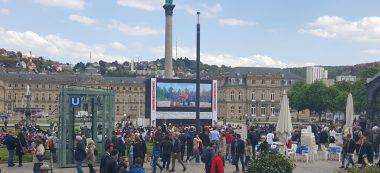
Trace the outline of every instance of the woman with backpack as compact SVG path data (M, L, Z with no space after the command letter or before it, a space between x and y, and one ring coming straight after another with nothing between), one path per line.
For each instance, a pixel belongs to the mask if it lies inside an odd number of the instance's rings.
M43 145L42 139L38 138L35 141L35 145L33 149L32 148L33 158L33 162L34 164L33 169L33 173L40 173L40 168L43 163L45 151L45 149Z

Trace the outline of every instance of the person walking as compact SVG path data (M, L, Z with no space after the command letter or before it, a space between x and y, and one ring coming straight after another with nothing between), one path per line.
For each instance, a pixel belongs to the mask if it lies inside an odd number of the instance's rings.
M13 159L15 154L15 150L17 145L17 139L13 137L11 133L7 133L4 138L4 143L8 151L8 158L7 163L8 161L8 167L13 167L15 165L13 161Z
M83 140L82 141L82 137L78 136L76 138L76 145L74 155L74 159L76 163L77 173L83 173L82 164L86 157L86 153Z
M347 157L346 154L347 156L347 151L348 143L350 139L349 138L349 134L346 134L348 135L341 137L343 138L343 142L341 154L341 166L338 168L344 168L345 166L345 161Z
M156 172L157 167L159 167L162 173L163 170L163 168L158 162L158 160L160 156L160 152L159 143L158 141L154 141L153 146L153 154L152 152L153 156L153 173L157 173Z
M180 156L181 152L181 147L182 145L180 140L179 139L178 133L174 133L176 134L173 134L174 140L173 148L172 165L172 169L168 172L174 172L175 170L175 162L176 160L181 164L183 168L183 172L187 171L186 170L186 167L182 161Z
M100 164L100 173L111 173L107 169L106 165L109 159L111 159L111 153L113 150L114 145L113 145L111 141L106 141L105 150L105 152L101 159Z
M347 162L345 166L346 171L347 170L349 166L349 164L352 164L352 168L354 165L354 163L353 159L354 153L356 149L356 143L354 139L352 137L351 139L351 134L347 134L346 139L347 140L346 145L347 145L346 148L346 159L345 159Z
M166 168L166 170L170 170L169 169L171 154L173 149L173 145L171 140L170 139L169 135L167 135L164 139L161 145L162 156L163 168Z
M239 159L242 165L242 169L244 172L245 168L244 158L245 152L245 142L241 139L241 135L239 134L237 134L237 140L235 146L236 147L235 150L236 150L235 153L235 162L236 172L239 172Z
M200 152L202 145L202 140L198 137L200 136L196 134L193 140L193 150L192 148L193 153L192 157L190 157L189 161L193 160L195 157L195 162L198 163L200 162Z
M248 165L251 160L252 157L253 159L253 151L252 146L249 139L246 139L245 152L245 166L249 166Z
M194 146L194 142L193 139L194 139L196 135L195 130L196 129L192 126L188 132L187 131L186 138L187 154L186 162L187 160L187 163L190 159L192 155L193 157L194 149L193 151ZM199 159L198 157L198 161L199 163Z
M45 151L45 149L43 145L42 139L38 138L37 138L34 143L35 147L32 149L33 157L33 162L34 164L33 169L33 173L41 173L40 168L43 163Z
M211 173L212 160L214 155L215 155L215 152L211 145L212 144L206 144L204 149L203 149L201 158L202 162L206 163L205 164L205 169L206 173Z
M89 173L96 173L95 169L93 168L96 166L95 151L95 144L93 140L91 138L89 141L88 139L87 150L87 158L86 158L88 162Z
M227 160L231 163L232 161L231 150L231 146L233 138L231 133L227 130L225 135L226 137L227 153L226 152L227 156Z
M222 157L223 163L224 166L225 164L225 158L226 160L225 156L226 158L227 147L225 133L222 133L221 139L220 140L219 147L218 151L222 152L220 153Z
M218 154L217 155L213 157L211 167L211 173L224 173L224 167L223 158L222 151L218 151Z
M16 154L18 157L19 165L17 166L21 167L23 166L22 163L22 158L25 153L27 150L26 145L27 147L27 143L24 136L22 132L20 131L17 136Z

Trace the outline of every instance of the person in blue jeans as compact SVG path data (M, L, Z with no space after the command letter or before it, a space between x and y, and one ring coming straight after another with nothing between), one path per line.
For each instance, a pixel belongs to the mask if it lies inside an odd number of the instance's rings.
M345 168L347 170L349 166L349 164L353 164L351 165L354 166L353 156L356 148L356 142L351 138L351 134L347 134L346 137L348 141L347 143L346 154L346 158L347 162Z
M162 173L163 170L163 167L158 163L158 159L160 156L160 150L159 145L157 140L153 145L153 173L156 173L157 167L159 167Z
M76 145L75 149L74 158L76 163L77 173L83 173L82 164L82 163L85 159L86 157L86 153L83 140L82 141L82 137L78 136L76 138Z
M8 152L8 167L13 167L15 164L14 165L13 160L15 153L16 145L17 140L12 135L8 133L8 134L5 135L4 140L4 144L6 145Z

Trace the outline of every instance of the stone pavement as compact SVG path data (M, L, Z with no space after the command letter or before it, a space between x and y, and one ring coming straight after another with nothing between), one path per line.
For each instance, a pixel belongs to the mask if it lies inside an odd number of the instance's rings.
M315 162L306 163L302 162L296 162L297 166L293 173L331 173L335 172L339 170L338 168L341 164L337 161L317 161ZM25 163L23 167L20 168L18 167L9 168L5 166L7 165L1 164L0 167L2 171L1 173L33 173L32 169L33 167L32 163ZM200 173L204 172L204 164L188 163L186 163L187 168L186 172L189 173ZM58 168L56 168L52 171L55 173L75 173L77 169L71 168L66 168L62 169ZM233 173L235 169L234 165L226 164L225 172L228 173ZM176 172L180 173L182 172L182 168L177 162L176 164ZM145 172L150 173L152 169L148 168L148 164L145 164L146 170ZM85 173L88 173L88 169L89 168L85 167L83 169ZM165 171L162 172L165 173Z

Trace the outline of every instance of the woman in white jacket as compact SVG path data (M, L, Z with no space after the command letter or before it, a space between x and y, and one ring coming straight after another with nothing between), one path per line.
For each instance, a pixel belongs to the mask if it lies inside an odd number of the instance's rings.
M45 153L45 149L44 147L41 139L36 139L35 144L36 144L35 147L34 146L32 150L33 156L33 161L34 165L33 170L34 173L40 173L40 168L43 163L43 158Z

